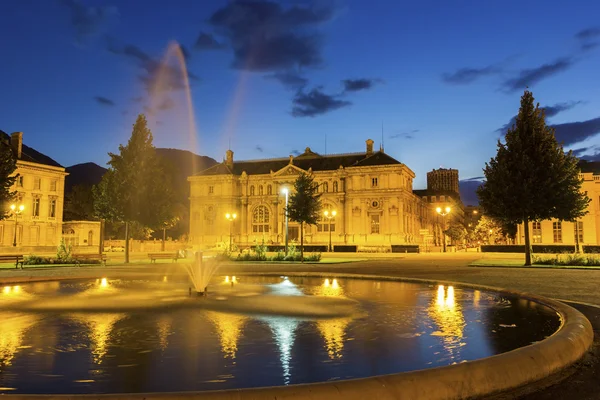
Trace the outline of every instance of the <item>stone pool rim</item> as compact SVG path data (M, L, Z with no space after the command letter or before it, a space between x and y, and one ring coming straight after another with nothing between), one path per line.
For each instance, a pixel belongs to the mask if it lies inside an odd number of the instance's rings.
M383 399L461 399L488 395L520 387L541 380L569 367L583 357L592 345L594 335L591 324L584 315L575 309L561 302L529 293L489 286L443 280L433 280L392 276L323 272L237 272L235 276L273 276L360 279L366 280L422 283L432 285L450 285L460 288L478 289L515 296L547 306L559 314L562 324L553 335L539 342L507 352L484 358L447 366L355 379L281 386L196 392L178 392L52 395L12 394L3 394L2 398L13 399L100 399L215 399L219 400L234 399L239 400L268 398L287 399L335 399L346 400L372 398ZM0 278L0 285L52 281L92 279L86 271L82 276L24 277ZM138 270L133 274L128 273L122 278L135 278L162 275ZM109 274L115 278L120 278L119 270L111 270ZM109 271L98 270L92 272L103 275Z

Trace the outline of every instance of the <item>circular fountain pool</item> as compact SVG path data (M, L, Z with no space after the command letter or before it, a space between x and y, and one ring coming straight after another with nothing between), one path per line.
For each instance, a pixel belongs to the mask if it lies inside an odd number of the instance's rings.
M492 356L540 341L553 334L562 322L555 311L538 303L493 292L444 285L340 278L243 276L213 278L207 298L189 297L187 282L165 277L157 280L125 280L57 281L5 286L0 294L0 393L124 393L198 391L284 385L350 379L439 367Z

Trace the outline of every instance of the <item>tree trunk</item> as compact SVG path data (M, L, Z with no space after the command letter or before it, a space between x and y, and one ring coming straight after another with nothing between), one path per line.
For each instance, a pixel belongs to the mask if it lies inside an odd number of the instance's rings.
M163 233L162 240L161 251L164 252L165 250L165 242L166 232L166 228L163 228Z
M303 251L303 222L301 222L300 225L301 244L301 260L302 264L304 262Z
M129 263L129 224L127 221L125 224L125 263Z
M523 222L524 224L525 247L525 266L531 266L531 247L529 233L529 224L528 226L529 221L527 217L525 217Z

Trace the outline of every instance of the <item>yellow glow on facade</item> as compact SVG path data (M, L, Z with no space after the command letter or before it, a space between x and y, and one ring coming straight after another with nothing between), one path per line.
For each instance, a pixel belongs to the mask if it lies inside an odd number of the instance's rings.
M206 312L207 316L214 324L216 328L223 354L225 358L235 359L237 351L237 344L242 332L243 326L248 319L246 316L237 314L231 314L212 311Z
M164 276L163 278L163 282L166 282L164 283L168 282L168 280L167 276Z
M343 355L344 342L345 332L348 325L352 320L351 318L338 318L340 319L320 320L316 323L321 335L324 339L328 355L331 360L341 359Z

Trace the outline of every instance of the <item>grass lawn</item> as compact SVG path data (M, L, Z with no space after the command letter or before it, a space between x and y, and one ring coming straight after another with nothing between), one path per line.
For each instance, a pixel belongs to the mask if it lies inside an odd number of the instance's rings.
M510 259L483 259L477 260L469 264L469 266L476 267L493 267L516 268L539 268L562 269L600 269L600 266L583 266L561 265L552 265L534 264L528 267L524 267L524 257L522 260Z

